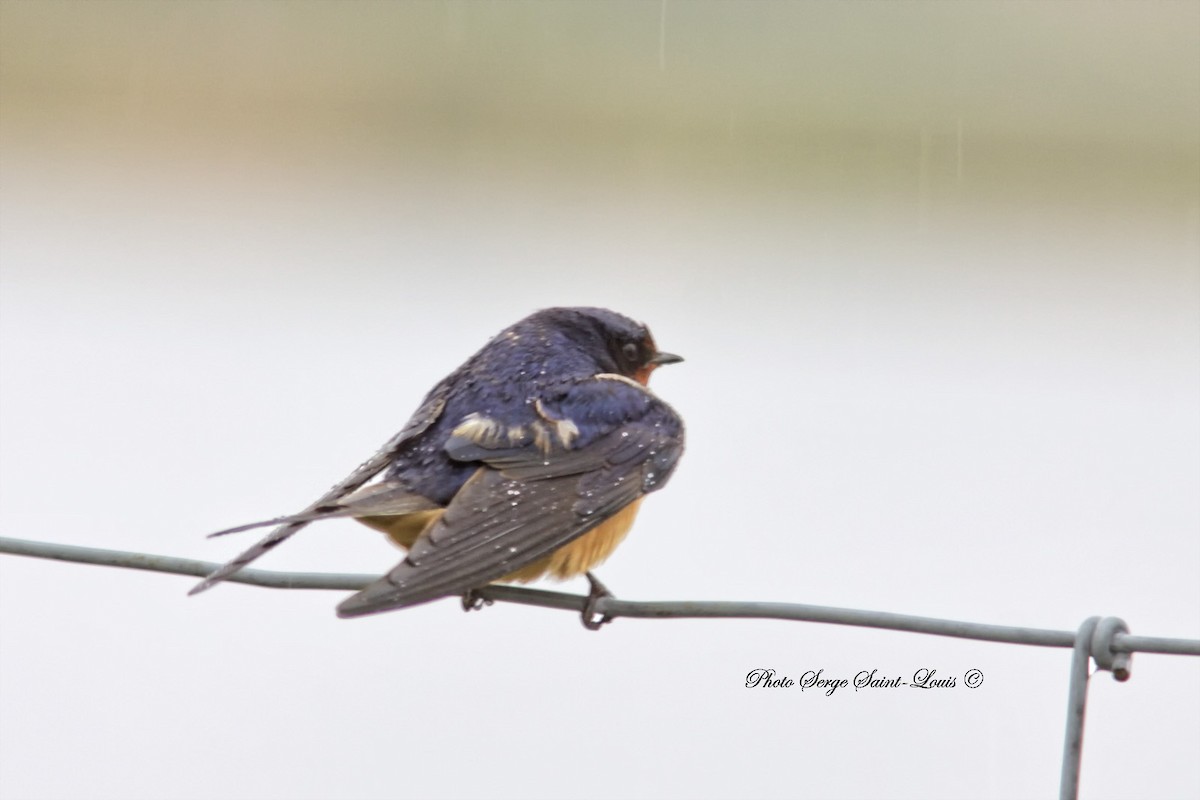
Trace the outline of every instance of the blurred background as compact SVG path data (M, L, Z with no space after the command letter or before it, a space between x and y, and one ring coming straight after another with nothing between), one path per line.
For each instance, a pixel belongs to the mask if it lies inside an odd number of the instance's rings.
M688 420L689 449L669 487L645 504L630 539L598 573L620 598L798 601L1069 630L1094 613L1122 615L1136 634L1200 638L1200 4L1090 3L19 2L3 0L0 15L0 528L6 536L224 561L251 540L204 540L207 531L300 509L398 430L431 385L506 325L545 305L600 304L648 322L661 346L688 359L655 375L655 390ZM465 616L453 600L356 621L333 618L339 594L226 586L190 599L187 578L0 556L0 794L7 798L965 798L1047 797L1058 785L1069 652L776 621L619 621L592 635L571 614L503 605ZM1139 655L1127 685L1100 673L1091 685L1081 785L1088 798L1193 798L1200 794L1200 663L1194 658ZM400 556L375 533L348 521L313 526L262 561L263 568L384 573ZM832 675L984 672L979 690L808 693L744 689L747 672Z

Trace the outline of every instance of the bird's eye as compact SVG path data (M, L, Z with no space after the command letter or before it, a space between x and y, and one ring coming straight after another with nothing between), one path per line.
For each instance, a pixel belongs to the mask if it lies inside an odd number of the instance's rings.
M639 348L637 344L633 343L626 343L622 348L622 353L626 360L631 363L637 363L639 358Z

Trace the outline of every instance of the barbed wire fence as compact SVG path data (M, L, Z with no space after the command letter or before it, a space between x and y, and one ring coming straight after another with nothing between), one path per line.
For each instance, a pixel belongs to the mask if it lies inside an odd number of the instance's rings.
M608 597L595 601L591 610L607 618L749 618L791 620L876 628L985 641L1072 649L1059 800L1075 800L1078 792L1090 663L1122 682L1131 676L1131 657L1134 652L1200 656L1200 640L1131 635L1125 621L1115 617L1089 617L1074 631L986 624L875 611L790 603L722 601L631 601ZM0 537L0 553L72 562L203 577L217 569L220 564L175 557ZM359 590L379 576L371 574L286 572L246 569L227 578L231 582L282 589ZM474 593L485 602L503 602L582 612L588 598L581 595L492 584Z

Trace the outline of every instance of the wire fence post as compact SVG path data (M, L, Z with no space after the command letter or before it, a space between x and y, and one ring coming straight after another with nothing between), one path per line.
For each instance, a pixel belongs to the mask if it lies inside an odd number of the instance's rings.
M1084 621L1078 630L1073 648L1068 694L1067 718L1060 785L1060 800L1073 800L1077 799L1082 752L1082 741L1091 655L1090 650L1090 641L1100 618L1091 617Z
M1067 716L1060 785L1060 800L1077 800L1081 766L1083 734L1091 660L1095 659L1098 670L1112 671L1115 680L1122 682L1130 678L1130 653L1113 651L1112 646L1115 635L1128 633L1128 627L1123 620L1113 617L1090 617L1081 624L1075 636L1069 683Z

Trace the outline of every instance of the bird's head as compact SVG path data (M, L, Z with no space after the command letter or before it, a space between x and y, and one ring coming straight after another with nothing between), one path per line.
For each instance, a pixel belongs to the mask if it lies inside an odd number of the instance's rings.
M650 331L645 325L610 310L590 307L547 308L533 316L542 317L544 322L556 328L594 357L601 371L625 376L645 385L654 369L660 366L684 361L682 357L658 350Z

